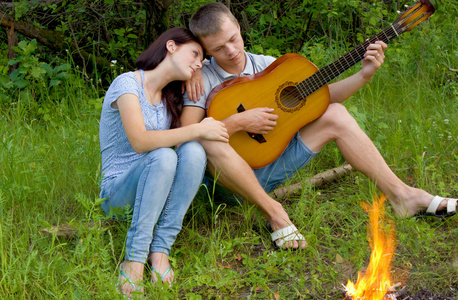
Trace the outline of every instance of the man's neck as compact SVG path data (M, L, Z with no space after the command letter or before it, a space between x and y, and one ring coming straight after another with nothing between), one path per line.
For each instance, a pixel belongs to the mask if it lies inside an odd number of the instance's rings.
M218 64L222 69L228 73L237 75L238 77L245 69L247 61L246 56L246 55L247 54L243 53L243 58L239 63L235 64L224 64L222 65L218 63Z

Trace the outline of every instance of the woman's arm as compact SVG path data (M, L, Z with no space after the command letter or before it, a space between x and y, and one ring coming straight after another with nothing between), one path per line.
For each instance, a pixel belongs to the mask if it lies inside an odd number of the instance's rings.
M201 122L179 128L167 130L147 131L145 125L139 102L138 97L132 94L124 94L117 99L117 104L120 114L122 123L128 139L133 149L138 153L142 153L149 152L158 148L174 146L185 142L199 138L224 142L228 142L229 137L226 129L223 123L210 118L205 119Z
M182 91L183 95L186 91L187 92L188 98L195 103L199 100L200 100L201 96L204 95L204 90L203 77L201 69L198 69L192 76L189 80L184 81L182 85Z

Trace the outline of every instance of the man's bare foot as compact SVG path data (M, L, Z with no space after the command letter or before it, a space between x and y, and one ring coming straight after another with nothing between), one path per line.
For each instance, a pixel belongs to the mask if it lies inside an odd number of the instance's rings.
M425 212L431 204L435 196L432 195L423 190L415 188L411 188L409 194L403 197L393 198L395 197L390 197L389 200L392 206L394 211L399 217L404 218L411 217ZM437 207L435 211L437 213L443 211L447 212L448 198L444 198Z
M140 285L143 279L144 265L143 263L133 261L129 261L125 260L120 266L120 272L118 280L118 285L121 293L126 296L131 297L136 294L143 294L143 289Z
M149 259L152 269L152 282L155 283L161 280L162 284L166 282L170 285L174 282L174 273L171 268L169 260L167 255L163 253L159 252L152 252Z

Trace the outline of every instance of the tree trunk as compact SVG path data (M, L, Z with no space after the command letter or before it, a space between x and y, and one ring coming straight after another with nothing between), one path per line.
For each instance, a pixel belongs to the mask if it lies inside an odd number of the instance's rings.
M18 45L18 41L17 36L14 30L14 23L11 23L6 26L8 42L8 60L11 60L15 58L16 54L12 47L14 47ZM8 72L10 74L19 67L17 63L12 65L11 65Z
M150 0L146 0L143 2L146 15L145 33L145 37L144 44L145 49L156 39L164 32L169 29L170 24L169 19L169 14L168 10L173 0L156 0L158 1Z

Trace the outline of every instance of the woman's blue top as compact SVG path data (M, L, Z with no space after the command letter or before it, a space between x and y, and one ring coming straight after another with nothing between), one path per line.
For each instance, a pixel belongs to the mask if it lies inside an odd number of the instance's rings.
M171 121L171 117L167 113L165 103L152 105L147 101L143 84L144 80L144 72L140 69L142 83L139 82L134 72L123 73L114 79L105 96L103 103L99 127L99 134L102 162L101 172L103 177L101 185L103 186L105 182L121 174L133 164L144 156L144 153L139 154L134 151L129 142L122 124L120 114L118 109L112 107L112 103L118 99L122 94L132 94L138 97L145 125L147 130L165 130L170 129ZM133 98L132 101L137 101Z

